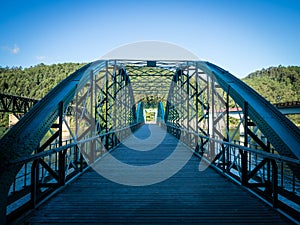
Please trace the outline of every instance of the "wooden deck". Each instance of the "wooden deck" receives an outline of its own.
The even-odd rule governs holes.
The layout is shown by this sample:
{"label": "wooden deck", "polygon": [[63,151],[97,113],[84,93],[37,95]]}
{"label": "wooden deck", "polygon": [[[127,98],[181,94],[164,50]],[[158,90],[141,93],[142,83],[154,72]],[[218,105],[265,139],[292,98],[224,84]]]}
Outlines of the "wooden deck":
{"label": "wooden deck", "polygon": [[[24,224],[290,224],[287,220],[265,203],[225,178],[220,174],[209,168],[201,172],[199,170],[199,158],[192,156],[180,171],[173,176],[161,182],[152,185],[142,186],[133,186],[120,184],[110,181],[91,169],[70,184],[59,193],[37,209],[25,219]],[[139,166],[151,165],[159,162],[171,155],[174,148],[177,144],[177,139],[167,134],[162,143],[153,150],[149,151],[136,151],[122,145],[110,154],[128,164]],[[113,174],[117,173],[115,180],[128,176],[128,183],[132,182],[138,185],[144,180],[139,170],[136,174],[131,170],[130,175],[120,171],[112,165],[106,165],[106,172],[110,170]],[[148,176],[163,178],[168,172],[163,171],[153,174],[150,170],[143,175],[146,183]],[[150,130],[145,126],[136,132],[136,137],[147,138]],[[161,128],[155,126],[154,129],[158,138],[165,134]],[[190,151],[183,146],[179,144],[182,155]],[[127,143],[139,145],[141,144],[132,139],[128,139]],[[145,139],[144,146],[149,145],[152,140]],[[180,162],[180,154],[175,157],[174,162]],[[97,166],[106,160],[99,160]],[[165,170],[173,170],[170,167]]]}

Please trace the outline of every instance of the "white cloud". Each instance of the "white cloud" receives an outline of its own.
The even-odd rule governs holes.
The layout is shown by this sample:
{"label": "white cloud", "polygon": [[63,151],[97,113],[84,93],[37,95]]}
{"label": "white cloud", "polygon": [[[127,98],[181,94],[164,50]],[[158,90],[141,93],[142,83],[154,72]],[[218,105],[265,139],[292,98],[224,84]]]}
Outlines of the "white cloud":
{"label": "white cloud", "polygon": [[20,48],[15,44],[13,48],[11,48],[11,53],[14,54],[18,54],[20,50]]}
{"label": "white cloud", "polygon": [[36,59],[40,61],[44,60],[46,57],[44,56],[36,56]]}
{"label": "white cloud", "polygon": [[20,49],[15,43],[13,47],[5,46],[2,47],[3,50],[10,52],[10,53],[15,55],[19,53],[20,51]]}

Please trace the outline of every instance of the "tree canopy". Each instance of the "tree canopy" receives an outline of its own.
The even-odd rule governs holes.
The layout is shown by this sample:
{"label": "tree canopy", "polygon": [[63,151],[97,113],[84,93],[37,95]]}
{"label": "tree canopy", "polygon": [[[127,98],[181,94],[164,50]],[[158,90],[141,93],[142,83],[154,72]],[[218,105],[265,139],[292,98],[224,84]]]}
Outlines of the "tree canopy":
{"label": "tree canopy", "polygon": [[33,67],[23,69],[22,67],[2,68],[0,66],[0,93],[25,97],[36,99],[40,99],[44,96],[55,86],[61,81],[73,72],[85,64],[77,63],[65,63],[63,64],[55,64],[51,65],[39,64]]}
{"label": "tree canopy", "polygon": [[[295,101],[300,101],[300,66],[291,66],[285,67],[280,65],[277,67],[271,67],[264,69],[258,70],[250,74],[242,80],[250,86],[255,90],[261,95],[273,104],[276,103],[281,103]],[[300,126],[300,115],[299,114],[295,115],[288,115],[286,116],[298,126]]]}
{"label": "tree canopy", "polygon": [[280,66],[276,67],[271,67],[264,69],[258,70],[250,74],[242,80],[250,86],[269,101],[274,104],[274,103],[294,101],[300,101],[300,67],[296,66],[289,66],[287,67]]}

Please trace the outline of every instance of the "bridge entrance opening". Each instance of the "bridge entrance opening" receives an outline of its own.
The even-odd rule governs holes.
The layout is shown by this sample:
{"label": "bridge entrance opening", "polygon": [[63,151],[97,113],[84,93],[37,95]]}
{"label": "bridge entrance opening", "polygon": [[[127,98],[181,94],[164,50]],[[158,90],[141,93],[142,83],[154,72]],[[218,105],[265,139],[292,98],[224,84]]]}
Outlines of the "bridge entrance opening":
{"label": "bridge entrance opening", "polygon": [[144,109],[144,119],[145,123],[150,124],[154,124],[158,121],[156,121],[157,115],[157,109],[151,108],[147,109]]}

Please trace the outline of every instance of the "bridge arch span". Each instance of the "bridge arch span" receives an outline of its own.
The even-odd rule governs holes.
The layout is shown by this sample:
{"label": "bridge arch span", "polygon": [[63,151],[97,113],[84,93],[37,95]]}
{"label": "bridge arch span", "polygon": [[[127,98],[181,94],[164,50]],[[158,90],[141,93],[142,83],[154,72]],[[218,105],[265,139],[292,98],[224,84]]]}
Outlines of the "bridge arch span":
{"label": "bridge arch span", "polygon": [[[130,83],[130,76],[126,72],[126,65],[137,62],[128,60],[124,61],[120,60],[100,60],[88,64],[78,70],[63,81],[52,90],[29,111],[0,141],[0,180],[3,190],[0,195],[1,200],[0,209],[2,213],[0,223],[5,221],[6,213],[7,197],[9,190],[14,178],[22,166],[22,162],[34,152],[39,146],[42,139],[53,125],[57,119],[65,115],[68,107],[71,103],[78,90],[89,89],[81,97],[89,96],[87,98],[93,98],[100,101],[97,96],[92,95],[89,91],[97,89],[97,84],[93,83],[89,83],[92,77],[100,73],[104,76],[111,76],[110,81],[101,83],[107,88],[120,90]],[[240,80],[228,72],[217,66],[208,62],[200,61],[168,61],[164,62],[160,60],[155,63],[155,67],[170,70],[176,74],[177,68],[191,67],[199,69],[216,81],[221,88],[243,109],[245,114],[256,124],[276,149],[280,155],[300,160],[300,131],[294,124],[281,114],[278,110],[252,89]],[[130,96],[131,101],[129,104],[131,114],[128,118],[129,123],[136,122],[137,117],[133,112],[135,113],[132,90],[129,90],[126,96]],[[113,99],[113,94],[102,99],[102,103],[107,103],[103,109],[108,110],[109,106],[107,98]],[[139,61],[138,65],[144,68],[150,67],[147,61]],[[60,139],[59,132],[53,140]],[[107,122],[107,117],[100,117]],[[100,87],[98,93],[103,94]],[[117,74],[120,79],[116,80]],[[76,137],[73,142],[76,144]],[[94,133],[96,136],[100,133]],[[108,128],[105,132],[109,132]]]}

